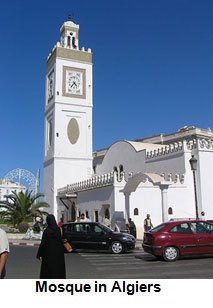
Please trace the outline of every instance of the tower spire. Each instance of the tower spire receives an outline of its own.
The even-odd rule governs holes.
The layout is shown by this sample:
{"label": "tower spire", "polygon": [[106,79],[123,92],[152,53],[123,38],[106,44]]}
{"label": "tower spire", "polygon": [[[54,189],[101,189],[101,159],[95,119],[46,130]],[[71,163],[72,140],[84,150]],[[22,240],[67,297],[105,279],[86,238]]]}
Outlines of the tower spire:
{"label": "tower spire", "polygon": [[68,21],[72,21],[72,18],[74,18],[74,13],[69,13],[68,16]]}

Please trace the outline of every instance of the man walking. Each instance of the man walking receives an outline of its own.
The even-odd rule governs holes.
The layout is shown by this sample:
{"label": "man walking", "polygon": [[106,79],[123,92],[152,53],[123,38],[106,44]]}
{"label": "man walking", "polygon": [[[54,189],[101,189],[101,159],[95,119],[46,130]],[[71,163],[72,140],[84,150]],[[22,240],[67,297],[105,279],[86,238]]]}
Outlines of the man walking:
{"label": "man walking", "polygon": [[144,231],[148,231],[152,228],[153,228],[152,222],[151,221],[150,214],[147,214],[146,219],[144,221]]}
{"label": "man walking", "polygon": [[6,268],[5,270],[6,264],[6,263],[9,251],[9,245],[7,236],[5,231],[1,229],[0,230],[0,279],[3,279],[5,277],[6,273]]}

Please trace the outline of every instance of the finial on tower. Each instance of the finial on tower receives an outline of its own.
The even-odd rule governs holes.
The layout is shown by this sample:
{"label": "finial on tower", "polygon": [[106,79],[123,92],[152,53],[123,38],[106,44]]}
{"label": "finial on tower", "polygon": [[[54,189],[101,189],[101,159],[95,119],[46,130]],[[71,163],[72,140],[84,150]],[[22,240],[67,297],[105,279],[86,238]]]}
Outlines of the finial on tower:
{"label": "finial on tower", "polygon": [[68,21],[72,21],[70,20],[74,18],[74,13],[69,13],[68,16]]}

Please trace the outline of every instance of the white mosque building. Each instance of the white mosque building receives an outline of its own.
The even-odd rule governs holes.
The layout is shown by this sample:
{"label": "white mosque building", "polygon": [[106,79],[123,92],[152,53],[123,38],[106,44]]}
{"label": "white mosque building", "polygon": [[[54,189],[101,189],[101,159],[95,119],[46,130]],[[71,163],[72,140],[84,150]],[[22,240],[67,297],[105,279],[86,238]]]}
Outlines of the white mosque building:
{"label": "white mosque building", "polygon": [[[44,187],[45,201],[51,205],[50,212],[54,214],[58,221],[63,214],[66,222],[74,221],[80,213],[84,213],[92,221],[103,222],[105,217],[109,218],[112,229],[117,225],[122,229],[130,216],[137,226],[138,239],[142,237],[143,231],[143,221],[148,212],[151,216],[153,225],[172,219],[190,218],[201,217],[201,213],[205,212],[205,219],[213,220],[213,196],[211,178],[213,171],[213,132],[209,129],[202,129],[194,127],[182,127],[176,132],[166,135],[161,134],[135,140],[125,140],[117,141],[108,148],[92,151],[93,67],[91,49],[79,48],[79,26],[69,20],[62,25],[60,32],[60,41],[54,47],[47,59],[45,114],[45,142],[44,165]],[[196,170],[192,173],[190,161],[192,157],[197,163]]]}

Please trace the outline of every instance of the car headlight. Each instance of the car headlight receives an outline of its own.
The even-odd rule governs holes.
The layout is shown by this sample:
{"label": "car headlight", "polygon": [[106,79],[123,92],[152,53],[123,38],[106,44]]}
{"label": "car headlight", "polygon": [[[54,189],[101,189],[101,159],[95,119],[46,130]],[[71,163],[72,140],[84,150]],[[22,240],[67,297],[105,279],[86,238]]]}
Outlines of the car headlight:
{"label": "car headlight", "polygon": [[132,237],[128,236],[125,236],[121,238],[124,240],[131,241],[133,240]]}

